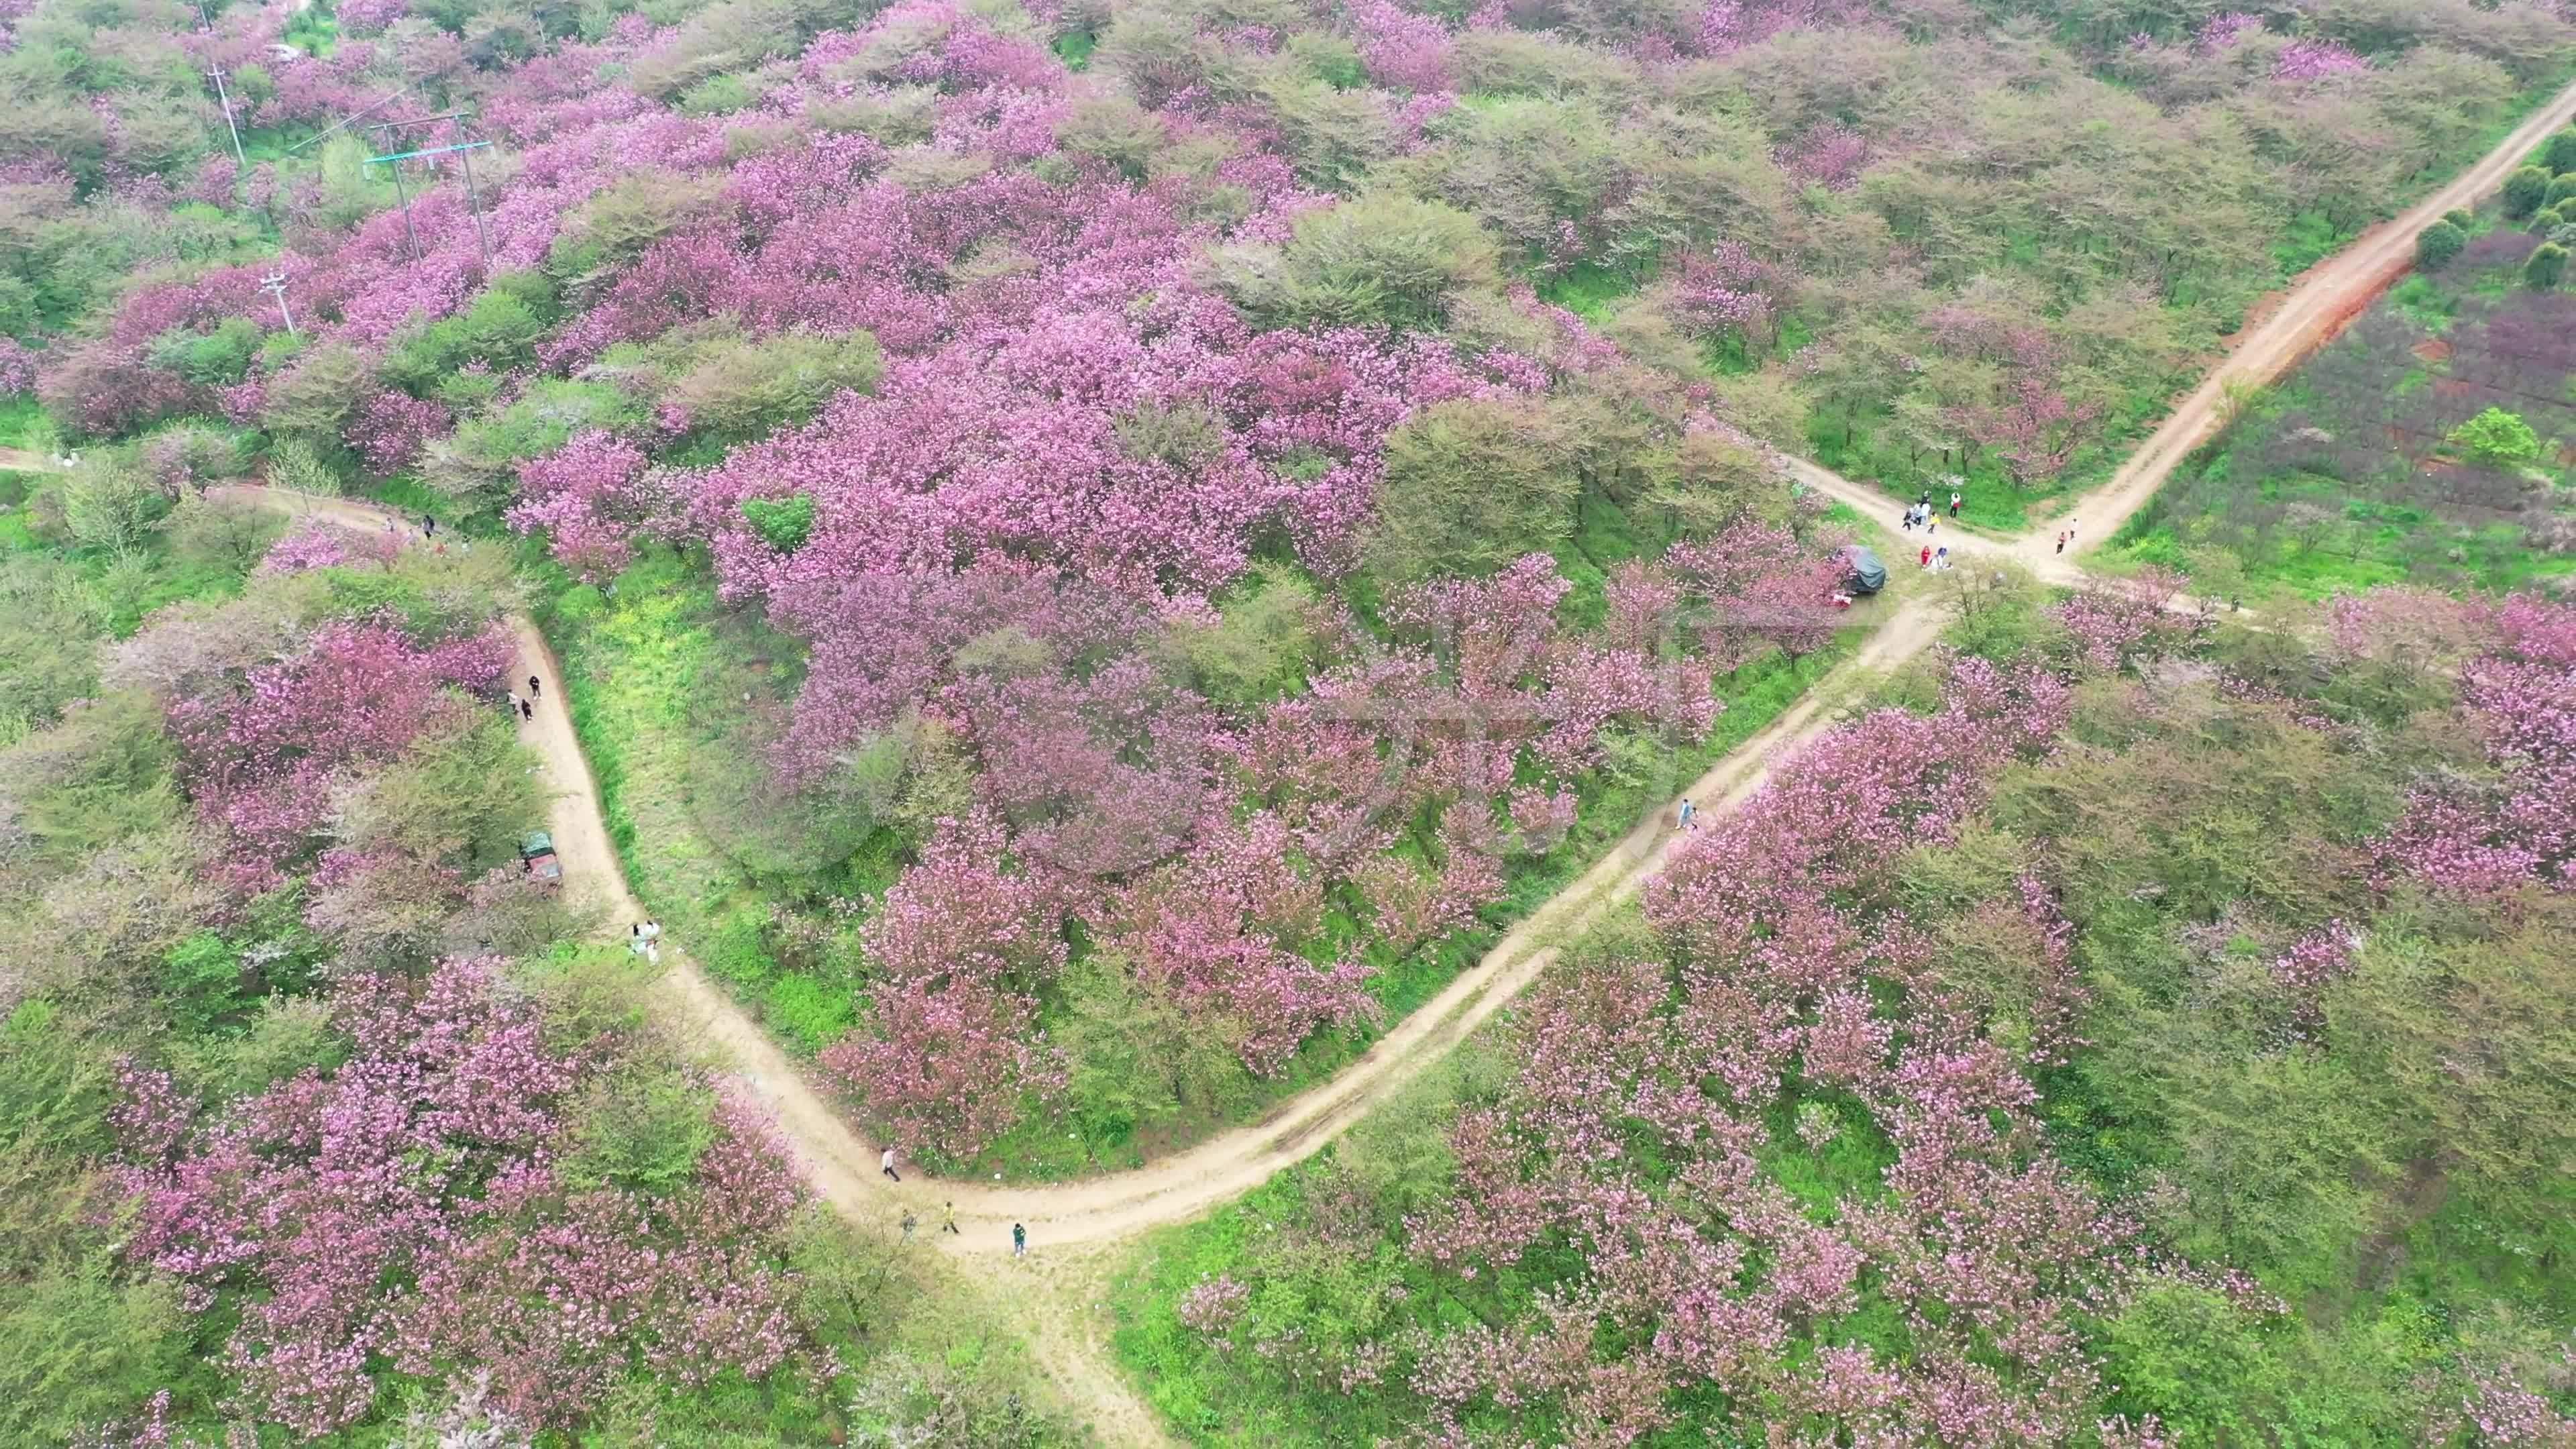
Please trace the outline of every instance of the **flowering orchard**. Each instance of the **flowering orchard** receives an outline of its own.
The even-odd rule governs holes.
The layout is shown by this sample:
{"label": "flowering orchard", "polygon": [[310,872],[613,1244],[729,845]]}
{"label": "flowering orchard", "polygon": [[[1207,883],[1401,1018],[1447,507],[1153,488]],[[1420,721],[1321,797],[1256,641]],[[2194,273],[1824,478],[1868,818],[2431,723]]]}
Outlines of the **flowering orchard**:
{"label": "flowering orchard", "polygon": [[527,1427],[565,1427],[636,1369],[688,1386],[730,1370],[757,1378],[788,1365],[804,1348],[781,1258],[781,1234],[805,1198],[798,1174],[764,1124],[730,1103],[717,1107],[713,1135],[676,1191],[661,1196],[574,1181],[582,1147],[572,1123],[580,1091],[614,1065],[601,1051],[550,1046],[533,1003],[507,993],[496,961],[450,960],[423,978],[352,977],[333,991],[329,1007],[351,1055],[208,1111],[187,1098],[165,1072],[129,1067],[121,1081],[122,1184],[139,1206],[124,1252],[183,1283],[187,1307],[235,1321],[222,1352],[243,1412],[310,1439],[368,1418],[391,1371],[455,1388],[474,1378],[488,1387],[491,1407]]}
{"label": "flowering orchard", "polygon": [[[2564,604],[2355,599],[2286,674],[2280,636],[2144,629],[2155,604],[2117,596],[2062,604],[2033,652],[2006,663],[1950,655],[1924,708],[1864,712],[1784,764],[1757,796],[1701,831],[1646,890],[1638,918],[1583,945],[1530,995],[1481,1061],[1360,1128],[1342,1152],[1149,1258],[1126,1345],[1177,1412],[1296,1443],[1375,1434],[1433,1443],[1623,1443],[1696,1432],[1785,1443],[2176,1444],[2306,1416],[2351,1442],[2549,1443],[2572,1431],[2546,1317],[2557,1290],[2476,1256],[2492,1235],[2550,1252],[2566,1233],[2551,1189],[2516,1166],[2515,1133],[2566,1143],[2542,1039],[2566,1023],[2563,962],[2530,979],[2523,954],[2572,920],[2556,859],[2552,724],[2576,697]],[[2292,1307],[2324,1275],[2369,1275],[2387,1232],[2464,1276],[2437,1286],[2380,1279],[2328,1316]],[[2368,1378],[2378,1346],[2345,1331],[2342,1312],[2382,1324],[2457,1314],[2464,1327],[2423,1340],[2415,1378]],[[2393,735],[2423,744],[2422,784],[2363,788],[2338,777]],[[2432,610],[2450,650],[2392,661],[2370,614]],[[2398,1063],[2485,1041],[2496,1080],[2463,1102],[2457,1082]],[[2231,1344],[2226,1370],[2175,1377],[2191,1342]],[[2153,985],[2180,958],[2193,986],[2177,1001]],[[2424,1178],[2444,1180],[2454,1201],[2424,1209]],[[2266,830],[2230,824],[2255,795]]]}
{"label": "flowering orchard", "polygon": [[[902,1142],[972,1155],[1061,1084],[1062,1066],[1033,1034],[1042,998],[1066,964],[1066,923],[1080,920],[1088,945],[1258,1077],[1274,1075],[1308,1036],[1377,1016],[1366,984],[1385,959],[1468,923],[1502,894],[1507,860],[1546,855],[1575,820],[1575,788],[1614,732],[1699,736],[1718,713],[1709,664],[1662,652],[1698,621],[1733,648],[1815,627],[1816,555],[1750,528],[1707,549],[1737,562],[1731,579],[1677,551],[1669,564],[1629,564],[1606,588],[1613,627],[1577,632],[1560,617],[1570,586],[1549,558],[1531,555],[1492,579],[1403,586],[1385,601],[1383,635],[1318,606],[1319,646],[1305,693],[1230,716],[1154,665],[1144,611],[1051,577],[978,569],[924,586],[881,575],[839,587],[787,745],[790,769],[817,769],[907,712],[924,712],[975,747],[981,767],[974,813],[944,822],[859,931],[873,986],[857,1035],[821,1059]],[[1732,620],[1725,609],[1752,582],[1803,577],[1802,608]],[[1006,673],[977,666],[1002,628],[1022,665]],[[1427,867],[1389,856],[1399,842],[1428,837]]]}
{"label": "flowering orchard", "polygon": [[[1653,753],[1705,737],[1723,671],[1829,643],[1830,540],[1786,503],[1765,447],[1825,440],[1893,474],[1930,466],[2044,491],[2168,386],[2191,350],[2271,282],[2294,217],[2345,229],[2490,129],[2568,31],[2561,15],[2455,7],[2415,27],[2247,14],[2009,34],[1974,7],[1740,0],[1617,17],[1383,3],[1250,13],[1173,0],[1118,11],[915,0],[847,15],[783,0],[469,18],[452,7],[368,0],[321,47],[283,4],[231,10],[174,38],[43,10],[56,31],[188,69],[239,72],[250,165],[211,145],[145,146],[178,98],[102,80],[96,148],[38,138],[19,208],[120,205],[197,226],[172,266],[131,287],[39,288],[51,316],[79,297],[93,324],[34,354],[36,391],[73,430],[107,436],[193,413],[260,430],[272,482],[398,479],[432,490],[451,520],[504,520],[598,587],[667,548],[793,652],[705,749],[759,765],[766,788],[702,763],[684,786],[704,832],[735,843],[760,916],[738,977],[807,957],[797,1034],[875,1126],[952,1161],[985,1151],[1082,1071],[1057,1040],[1097,954],[1156,1016],[1270,1080],[1310,1041],[1368,1028],[1407,953],[1448,950]],[[266,663],[230,698],[177,707],[187,787],[246,887],[314,860],[317,920],[419,953],[431,912],[493,863],[325,826],[384,803],[348,777],[406,743],[357,733],[314,748],[295,704],[390,642],[353,621],[344,662]],[[410,161],[401,192],[338,121],[400,94],[441,120],[386,133],[414,152],[484,141],[469,196],[462,152]],[[279,249],[252,262],[214,230],[257,212]],[[346,546],[298,534],[272,566],[327,566]],[[958,933],[1002,923],[1029,949],[996,955]],[[444,739],[445,707],[387,712]]]}

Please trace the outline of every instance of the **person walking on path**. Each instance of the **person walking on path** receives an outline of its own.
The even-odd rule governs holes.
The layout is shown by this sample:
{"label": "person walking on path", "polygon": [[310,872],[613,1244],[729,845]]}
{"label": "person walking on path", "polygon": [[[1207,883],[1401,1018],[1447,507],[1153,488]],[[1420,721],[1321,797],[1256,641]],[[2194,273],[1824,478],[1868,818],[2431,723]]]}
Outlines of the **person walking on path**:
{"label": "person walking on path", "polygon": [[1679,803],[1677,814],[1677,823],[1684,830],[1695,831],[1696,805],[1685,796]]}
{"label": "person walking on path", "polygon": [[541,681],[538,675],[533,674],[528,677],[529,694],[531,698],[541,697]]}
{"label": "person walking on path", "polygon": [[908,1209],[903,1213],[900,1223],[902,1237],[905,1242],[909,1242],[913,1240],[918,1221],[916,1215]]}
{"label": "person walking on path", "polygon": [[658,965],[659,959],[659,948],[658,944],[662,931],[657,919],[648,919],[643,926],[642,931],[647,959],[653,964]]}
{"label": "person walking on path", "polygon": [[2057,537],[2055,551],[2058,555],[2062,555],[2069,535],[2062,531]]}
{"label": "person walking on path", "polygon": [[640,956],[646,955],[649,949],[649,943],[646,938],[643,923],[636,923],[630,929],[630,949],[633,954]]}
{"label": "person walking on path", "polygon": [[1027,1243],[1025,1224],[1013,1223],[1012,1234],[1013,1256],[1016,1258],[1025,1256]]}
{"label": "person walking on path", "polygon": [[524,699],[515,700],[522,719],[526,721],[533,721],[533,703]]}
{"label": "person walking on path", "polygon": [[884,1176],[890,1180],[901,1182],[895,1166],[896,1150],[888,1145],[881,1154],[881,1169]]}
{"label": "person walking on path", "polygon": [[1933,549],[1927,544],[1922,547],[1920,554],[1920,566],[1929,569]]}
{"label": "person walking on path", "polygon": [[1914,509],[1909,505],[1901,515],[1901,531],[1910,532],[1913,526],[1915,519]]}
{"label": "person walking on path", "polygon": [[948,1201],[943,1203],[940,1231],[950,1234],[962,1235],[956,1221],[953,1201]]}
{"label": "person walking on path", "polygon": [[436,523],[433,515],[424,514],[422,521],[425,539],[435,538]]}
{"label": "person walking on path", "polygon": [[1962,503],[1962,495],[1955,490],[1951,495],[1949,505],[1949,514],[1955,521],[1959,515]]}

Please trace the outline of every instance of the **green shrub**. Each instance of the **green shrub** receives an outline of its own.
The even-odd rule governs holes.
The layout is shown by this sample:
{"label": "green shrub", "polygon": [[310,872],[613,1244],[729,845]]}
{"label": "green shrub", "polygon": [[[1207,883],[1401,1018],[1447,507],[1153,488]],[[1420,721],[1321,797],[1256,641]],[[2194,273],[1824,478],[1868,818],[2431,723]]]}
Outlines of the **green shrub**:
{"label": "green shrub", "polygon": [[2565,276],[2569,249],[2554,242],[2544,244],[2532,253],[2523,270],[2523,279],[2526,285],[2535,290],[2548,290],[2557,287]]}
{"label": "green shrub", "polygon": [[575,1146],[562,1163],[564,1183],[579,1191],[614,1189],[656,1198],[671,1196],[690,1185],[700,1158],[715,1139],[714,1094],[708,1086],[676,1071],[635,1064],[592,1083],[570,1122]]}
{"label": "green shrub", "polygon": [[2541,439],[2521,416],[2497,407],[2491,407],[2454,428],[2445,440],[2449,446],[2460,450],[2474,462],[2499,467],[2526,466],[2538,460],[2542,450]]}
{"label": "green shrub", "polygon": [[805,422],[841,391],[872,392],[882,373],[882,356],[873,334],[860,330],[833,337],[793,330],[756,340],[743,338],[712,345],[670,387],[663,400],[686,411],[694,427],[740,442]]}
{"label": "green shrub", "polygon": [[747,76],[737,73],[724,73],[709,77],[687,88],[680,97],[679,109],[687,114],[703,116],[733,113],[751,107],[758,99]]}
{"label": "green shrub", "polygon": [[703,956],[710,973],[739,987],[757,989],[779,973],[778,964],[766,949],[760,916],[750,912],[738,912],[722,922],[708,942]]}
{"label": "green shrub", "polygon": [[1365,558],[1378,576],[1396,582],[1435,573],[1489,573],[1530,552],[1551,550],[1571,535],[1581,489],[1566,440],[1552,418],[1523,399],[1495,402],[1462,399],[1440,403],[1419,413],[1389,435],[1376,526],[1364,544]]}
{"label": "green shrub", "polygon": [[150,364],[198,386],[230,386],[243,380],[264,336],[256,325],[244,318],[228,318],[209,334],[176,328],[153,339],[146,349]]}
{"label": "green shrub", "polygon": [[2576,125],[2554,132],[2539,154],[2539,165],[2555,175],[2576,172]]}
{"label": "green shrub", "polygon": [[1380,193],[1303,213],[1286,246],[1234,246],[1211,255],[1206,270],[1213,285],[1264,326],[1385,325],[1401,329],[1438,327],[1446,318],[1452,297],[1464,289],[1492,286],[1498,276],[1497,249],[1472,216],[1448,206],[1393,193]]}
{"label": "green shrub", "polygon": [[2456,257],[2466,245],[2467,235],[2459,228],[2446,220],[2436,222],[2419,233],[2417,241],[2417,265],[2428,270],[2438,269]]}
{"label": "green shrub", "polygon": [[761,539],[782,554],[792,554],[808,540],[815,516],[816,500],[809,494],[797,493],[784,500],[747,499],[739,506],[746,520]]}
{"label": "green shrub", "polygon": [[836,1042],[856,1024],[855,1002],[850,990],[805,973],[787,973],[770,983],[764,998],[764,1019],[804,1053],[811,1055]]}
{"label": "green shrub", "polygon": [[2527,166],[2512,173],[2502,186],[2502,202],[2504,213],[2510,219],[2519,220],[2528,218],[2542,206],[2552,180],[2551,173],[2537,167]]}

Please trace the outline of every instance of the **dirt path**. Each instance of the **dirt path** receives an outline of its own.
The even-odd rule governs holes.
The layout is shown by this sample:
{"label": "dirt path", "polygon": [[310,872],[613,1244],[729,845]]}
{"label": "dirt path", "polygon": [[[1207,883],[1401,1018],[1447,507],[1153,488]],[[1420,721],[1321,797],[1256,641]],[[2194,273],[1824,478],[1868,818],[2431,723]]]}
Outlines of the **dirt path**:
{"label": "dirt path", "polygon": [[[1561,946],[1635,894],[1668,860],[1677,842],[1660,809],[1578,879],[1505,936],[1476,964],[1330,1080],[1277,1106],[1263,1119],[1138,1170],[1060,1186],[1005,1187],[878,1175],[875,1152],[807,1082],[765,1032],[675,947],[659,989],[674,1019],[691,1027],[769,1109],[805,1161],[818,1193],[846,1214],[883,1222],[910,1208],[932,1222],[941,1203],[954,1201],[964,1235],[934,1237],[948,1253],[989,1258],[1007,1254],[1011,1223],[1029,1226],[1033,1259],[979,1268],[998,1308],[1025,1328],[1057,1386],[1112,1443],[1165,1443],[1163,1428],[1106,1354],[1099,1310],[1112,1244],[1148,1229],[1187,1220],[1243,1193],[1314,1152],[1485,1023],[1553,962]],[[2109,538],[2216,424],[2229,381],[2267,382],[2280,375],[2386,288],[2411,260],[2414,233],[2435,216],[2490,191],[2533,144],[2576,110],[2576,86],[2570,86],[2462,177],[2305,275],[2275,313],[2240,337],[2233,351],[2105,485],[2072,505],[2087,541]],[[626,886],[569,718],[558,667],[533,624],[514,619],[524,672],[541,677],[541,708],[521,737],[544,761],[553,831],[571,889],[602,905],[616,935],[645,914]],[[1684,791],[1712,811],[1738,804],[1766,780],[1773,761],[1831,724],[1835,699],[1820,686]],[[1941,620],[1928,601],[1897,607],[1832,681],[1853,681],[1906,662],[1935,642]],[[2017,540],[1943,533],[1955,556],[2014,559],[2053,581],[2076,576],[2046,527]],[[230,491],[366,530],[381,530],[389,511],[346,500],[298,498],[248,488]],[[1800,459],[1789,464],[1800,480],[1875,516],[1886,497]]]}
{"label": "dirt path", "polygon": [[[2080,520],[2082,538],[2097,543],[2111,538],[2128,518],[2147,505],[2174,468],[2221,423],[2230,386],[2259,388],[2276,380],[2361,313],[2412,266],[2416,234],[2450,209],[2470,207],[2495,189],[2550,132],[2576,116],[2576,84],[2571,84],[2536,110],[2478,162],[2400,216],[2373,228],[2304,274],[2275,311],[2237,337],[2228,357],[2214,368],[2107,482],[2070,506],[2067,516]],[[2025,561],[2044,556],[2051,543],[2045,526],[2020,542]]]}
{"label": "dirt path", "polygon": [[[2475,164],[2397,218],[2374,227],[2304,273],[2268,314],[2232,339],[2229,352],[2104,484],[2072,502],[2058,518],[2077,522],[2080,549],[2106,541],[2153,498],[2171,472],[2223,422],[2229,389],[2268,386],[2332,337],[2412,268],[2416,233],[2451,209],[2470,207],[2494,190],[2550,132],[2576,116],[2576,84],[2571,84],[2537,109]],[[2072,559],[2053,553],[2057,518],[2013,540],[1946,530],[1936,537],[1957,555],[2001,554],[2023,563],[2044,579],[2064,583],[2077,575]],[[1893,496],[1802,459],[1789,458],[1786,465],[1797,480],[1876,519],[1900,504]]]}
{"label": "dirt path", "polygon": [[[1137,1170],[1067,1184],[1001,1187],[927,1177],[904,1163],[901,1184],[884,1179],[877,1164],[881,1144],[861,1138],[775,1043],[675,942],[667,942],[661,990],[672,1019],[699,1035],[773,1114],[808,1166],[818,1193],[852,1215],[889,1222],[909,1207],[930,1222],[952,1201],[964,1234],[935,1237],[953,1255],[1007,1255],[1012,1223],[1028,1226],[1034,1250],[1107,1242],[1196,1215],[1306,1157],[1489,1019],[1554,960],[1559,947],[1630,897],[1663,865],[1677,841],[1667,806],[1636,826],[1584,874],[1505,935],[1486,955],[1329,1081],[1277,1105],[1265,1117]],[[584,756],[567,714],[559,666],[532,622],[512,620],[521,655],[511,677],[517,691],[530,673],[540,678],[537,717],[520,725],[521,739],[542,759],[552,832],[572,895],[604,910],[607,934],[620,937],[647,913],[624,879]],[[1819,687],[1680,792],[1719,811],[1757,788],[1775,758],[1829,725],[1831,696]],[[410,520],[376,504],[233,486],[217,493],[374,534],[394,519],[408,545],[424,542]],[[1928,604],[1895,608],[1832,680],[1895,667],[1934,642],[1940,620]]]}

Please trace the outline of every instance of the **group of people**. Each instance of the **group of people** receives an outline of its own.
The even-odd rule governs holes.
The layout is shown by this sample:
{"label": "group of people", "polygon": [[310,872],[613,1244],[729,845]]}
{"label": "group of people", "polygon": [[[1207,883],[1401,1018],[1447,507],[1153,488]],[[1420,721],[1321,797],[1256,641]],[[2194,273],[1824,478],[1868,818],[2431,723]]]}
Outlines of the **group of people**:
{"label": "group of people", "polygon": [[[1907,508],[1901,516],[1901,530],[1908,532],[1919,526],[1925,529],[1928,536],[1937,531],[1937,519],[1931,491],[1927,489],[1920,493],[1915,503]],[[1953,490],[1948,500],[1948,515],[1954,521],[1958,518],[1963,502],[1963,494]]]}
{"label": "group of people", "polygon": [[1921,549],[1920,562],[1922,568],[1932,571],[1946,571],[1950,566],[1949,550],[1947,546],[1934,547],[1928,544]]}
{"label": "group of people", "polygon": [[657,920],[649,919],[631,926],[630,937],[630,950],[635,954],[645,957],[651,964],[659,965],[659,941],[662,931]]}
{"label": "group of people", "polygon": [[[953,1201],[943,1202],[939,1231],[950,1234],[963,1235],[956,1221]],[[900,1222],[903,1238],[908,1241],[912,1239],[918,1226],[918,1218],[908,1206],[903,1213]],[[1025,1244],[1025,1228],[1015,1223],[1015,1244]]]}
{"label": "group of people", "polygon": [[[939,1231],[962,1236],[952,1201],[943,1201]],[[896,1150],[890,1145],[881,1152],[881,1171],[888,1179],[899,1183],[902,1179],[896,1169]],[[1015,1222],[1011,1229],[1012,1248],[1014,1257],[1025,1257],[1027,1248],[1027,1232],[1024,1223]],[[908,1242],[914,1238],[919,1222],[917,1215],[906,1206],[899,1221],[903,1239]]]}
{"label": "group of people", "polygon": [[511,703],[523,721],[532,721],[534,714],[534,700],[541,695],[541,681],[539,676],[532,674],[527,679],[528,694],[524,699],[514,694],[511,697]]}
{"label": "group of people", "polygon": [[2055,552],[2062,556],[2068,544],[2075,537],[2078,520],[2070,517],[2066,528],[2057,534]]}

